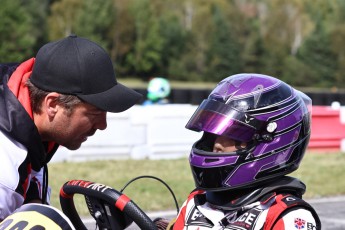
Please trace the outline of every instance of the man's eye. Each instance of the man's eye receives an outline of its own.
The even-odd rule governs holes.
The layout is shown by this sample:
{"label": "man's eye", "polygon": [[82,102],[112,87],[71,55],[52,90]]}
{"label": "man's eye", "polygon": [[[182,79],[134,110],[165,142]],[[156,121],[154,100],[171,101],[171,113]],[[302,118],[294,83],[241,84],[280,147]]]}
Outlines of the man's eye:
{"label": "man's eye", "polygon": [[104,112],[100,111],[96,111],[92,112],[89,112],[89,115],[94,116],[100,116],[104,114]]}
{"label": "man's eye", "polygon": [[91,116],[97,116],[101,114],[97,112],[96,112],[87,112],[86,115]]}

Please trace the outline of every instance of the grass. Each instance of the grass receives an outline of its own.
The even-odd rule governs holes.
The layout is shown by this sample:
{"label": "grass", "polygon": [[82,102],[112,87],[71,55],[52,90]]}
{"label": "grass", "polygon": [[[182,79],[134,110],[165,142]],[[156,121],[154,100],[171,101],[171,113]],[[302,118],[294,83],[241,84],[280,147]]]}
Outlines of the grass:
{"label": "grass", "polygon": [[[201,82],[195,81],[180,81],[170,80],[169,82],[172,88],[179,89],[208,89],[212,90],[216,85],[219,82],[211,82],[199,81]],[[137,78],[120,78],[119,81],[120,82],[125,85],[132,88],[139,88],[146,89],[149,81],[145,81]]]}
{"label": "grass", "polygon": [[[49,164],[49,182],[52,189],[52,194],[51,201],[53,206],[60,208],[59,197],[59,191],[61,187],[66,181],[74,179],[83,179],[107,185],[119,191],[123,188],[128,181],[138,176],[149,175],[158,177],[167,183],[174,192],[180,207],[194,185],[187,158],[182,159],[166,160],[117,160],[82,162],[73,162],[53,163]],[[317,198],[345,194],[345,180],[342,178],[345,174],[345,154],[339,153],[322,153],[308,152],[301,164],[299,169],[290,175],[301,179],[307,186],[307,191],[304,198]],[[123,192],[145,211],[171,210],[175,209],[174,201],[168,189],[161,183],[152,179],[145,178],[134,181]],[[83,196],[75,195],[75,204],[80,215],[89,215],[85,203]]]}
{"label": "grass", "polygon": [[[119,191],[123,188],[128,181],[138,176],[149,175],[158,177],[167,183],[174,192],[178,200],[180,206],[188,194],[193,188],[193,182],[187,159],[179,159],[177,160],[122,160],[98,161],[75,163],[70,162],[60,163],[54,163],[49,165],[49,182],[52,189],[52,197],[51,201],[53,206],[60,208],[58,196],[58,192],[63,184],[68,180],[77,179],[82,179],[100,183],[107,185]],[[123,192],[132,199],[140,207],[144,210],[150,211],[161,210],[171,210],[175,209],[174,201],[168,189],[162,184],[156,180],[144,178],[135,181],[128,186]],[[77,209],[82,215],[88,213],[83,198],[77,197],[75,204]]]}
{"label": "grass", "polygon": [[345,181],[343,178],[345,175],[345,153],[311,153],[306,155],[301,164],[299,169],[291,174],[306,183],[307,187],[307,191],[304,197],[307,198],[315,198],[340,195],[345,195]]}

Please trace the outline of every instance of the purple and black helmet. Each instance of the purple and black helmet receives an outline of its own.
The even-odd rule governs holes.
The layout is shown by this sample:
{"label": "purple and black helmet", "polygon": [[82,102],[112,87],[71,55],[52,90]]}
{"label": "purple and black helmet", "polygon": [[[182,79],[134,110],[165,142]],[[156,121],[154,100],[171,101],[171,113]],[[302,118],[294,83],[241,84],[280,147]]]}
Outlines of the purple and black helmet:
{"label": "purple and black helmet", "polygon": [[[211,93],[208,98],[201,103],[185,127],[191,130],[204,132],[203,137],[193,145],[189,159],[196,186],[200,189],[216,191],[246,188],[256,186],[289,173],[297,169],[304,155],[310,136],[311,107],[312,103],[309,97],[285,83],[275,78],[266,75],[254,74],[237,74],[222,80]],[[233,152],[221,153],[212,152],[213,145],[216,135],[226,136],[238,142],[247,142],[246,148],[241,148]]]}

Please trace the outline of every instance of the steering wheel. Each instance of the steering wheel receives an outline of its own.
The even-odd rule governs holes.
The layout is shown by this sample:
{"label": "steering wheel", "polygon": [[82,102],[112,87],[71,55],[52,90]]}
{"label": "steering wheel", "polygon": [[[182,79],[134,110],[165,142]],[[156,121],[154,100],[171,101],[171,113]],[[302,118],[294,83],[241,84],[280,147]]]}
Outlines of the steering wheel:
{"label": "steering wheel", "polygon": [[81,229],[85,230],[87,229],[81,220],[75,207],[73,199],[74,194],[79,194],[84,195],[90,214],[92,215],[100,229],[124,229],[130,225],[133,221],[142,229],[153,230],[157,228],[153,222],[130,198],[118,191],[108,186],[93,182],[82,180],[70,180],[63,185],[60,191],[60,202],[62,210],[67,217],[71,220],[76,229]]}

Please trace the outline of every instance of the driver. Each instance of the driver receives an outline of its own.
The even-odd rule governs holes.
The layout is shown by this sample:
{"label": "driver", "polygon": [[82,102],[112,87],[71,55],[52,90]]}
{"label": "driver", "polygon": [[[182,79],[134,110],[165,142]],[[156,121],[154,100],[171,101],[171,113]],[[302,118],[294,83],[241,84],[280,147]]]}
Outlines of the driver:
{"label": "driver", "polygon": [[123,112],[138,103],[142,96],[135,91],[124,86],[116,81],[115,75],[111,59],[104,49],[97,44],[87,39],[71,35],[63,39],[46,44],[38,52],[36,57],[19,64],[0,64],[0,71],[0,171],[0,220],[4,219],[24,204],[34,202],[49,204],[50,190],[48,186],[48,176],[47,165],[60,145],[72,150],[78,149],[81,145],[85,141],[98,130],[103,130],[107,127],[106,116],[107,112]]}
{"label": "driver", "polygon": [[[286,175],[297,169],[305,153],[310,137],[311,103],[310,98],[280,80],[266,75],[254,74],[237,74],[224,79],[216,86],[207,99],[202,102],[188,122],[186,128],[194,131],[203,132],[202,138],[193,145],[190,155],[189,160],[196,187],[184,203],[174,223],[171,223],[168,229],[185,230],[202,229],[245,229],[249,230],[290,229],[321,229],[320,219],[315,211],[302,197],[306,190],[305,184],[298,179]],[[162,225],[161,218],[158,223]]]}

